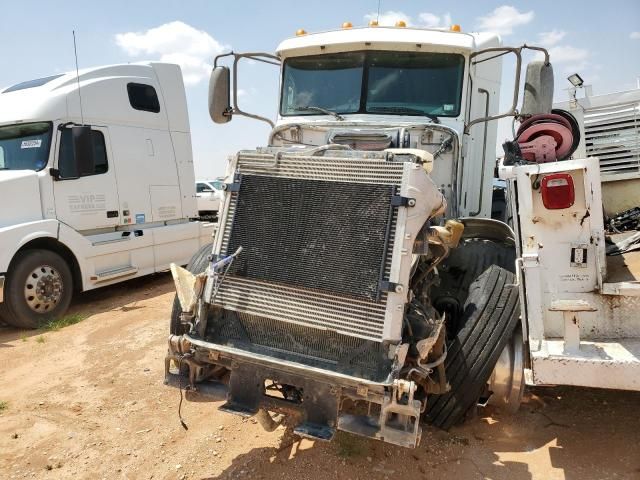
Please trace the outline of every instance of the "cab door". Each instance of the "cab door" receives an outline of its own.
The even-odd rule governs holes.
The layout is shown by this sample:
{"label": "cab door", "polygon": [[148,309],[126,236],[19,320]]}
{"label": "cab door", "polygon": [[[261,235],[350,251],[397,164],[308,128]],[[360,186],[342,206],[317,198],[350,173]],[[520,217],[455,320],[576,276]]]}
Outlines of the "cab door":
{"label": "cab door", "polygon": [[56,213],[57,219],[80,232],[89,230],[113,227],[119,225],[119,202],[114,164],[111,153],[108,127],[91,126],[95,162],[93,171],[74,178],[73,157],[73,149],[71,129],[67,128],[58,129],[56,145],[57,150],[55,159],[56,179],[53,183]]}

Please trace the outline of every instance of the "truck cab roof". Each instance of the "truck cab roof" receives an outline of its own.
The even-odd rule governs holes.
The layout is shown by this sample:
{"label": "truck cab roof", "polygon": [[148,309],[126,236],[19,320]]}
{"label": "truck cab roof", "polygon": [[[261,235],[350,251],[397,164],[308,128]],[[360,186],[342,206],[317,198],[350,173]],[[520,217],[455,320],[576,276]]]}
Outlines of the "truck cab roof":
{"label": "truck cab roof", "polygon": [[[183,82],[179,66],[165,63],[145,62],[143,63],[112,65],[83,69],[78,72],[69,72],[22,82],[6,88],[0,92],[0,125],[24,122],[57,120],[62,118],[79,123],[83,120],[88,123],[97,124],[108,123],[126,125],[144,125],[153,128],[168,128],[175,131],[189,132],[189,126]],[[153,112],[132,108],[128,92],[130,85],[141,85],[154,87],[157,95],[159,108]]]}
{"label": "truck cab roof", "polygon": [[413,45],[412,49],[419,51],[425,46],[425,51],[457,52],[469,52],[500,44],[500,37],[494,33],[479,32],[470,33],[439,29],[434,29],[407,27],[394,27],[377,26],[344,29],[305,34],[284,40],[275,50],[283,61],[286,57],[371,49],[378,50],[398,50],[407,51],[409,45]]}

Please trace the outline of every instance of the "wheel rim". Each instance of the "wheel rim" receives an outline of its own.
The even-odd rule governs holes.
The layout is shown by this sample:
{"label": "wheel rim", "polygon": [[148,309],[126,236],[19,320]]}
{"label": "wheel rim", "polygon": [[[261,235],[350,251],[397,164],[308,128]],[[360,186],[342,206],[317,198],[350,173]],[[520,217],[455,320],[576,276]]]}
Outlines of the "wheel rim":
{"label": "wheel rim", "polygon": [[520,405],[524,387],[524,346],[521,329],[517,328],[512,335],[510,340],[504,348],[495,366],[489,381],[489,389],[492,393],[487,403],[499,407],[511,413],[515,413],[518,409]]}
{"label": "wheel rim", "polygon": [[61,299],[63,294],[63,282],[60,273],[55,269],[48,265],[41,265],[33,270],[27,277],[24,288],[24,297],[27,304],[31,310],[37,313],[46,313],[52,310],[57,306]]}

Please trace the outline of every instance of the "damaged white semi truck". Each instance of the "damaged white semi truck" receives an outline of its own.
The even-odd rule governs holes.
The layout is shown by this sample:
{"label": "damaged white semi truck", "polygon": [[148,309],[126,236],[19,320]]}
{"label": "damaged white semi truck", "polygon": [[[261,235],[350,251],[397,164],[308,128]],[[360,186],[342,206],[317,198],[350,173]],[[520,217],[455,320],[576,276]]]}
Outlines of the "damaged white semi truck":
{"label": "damaged white semi truck", "polygon": [[[244,113],[237,101],[237,63],[245,58],[281,65],[279,116],[269,136],[267,147],[241,151],[229,161],[220,224],[212,246],[202,248],[187,269],[173,268],[177,289],[165,366],[167,384],[185,389],[188,401],[225,400],[222,411],[256,417],[267,430],[277,426],[273,413],[291,417],[297,434],[329,441],[337,429],[411,448],[419,444],[422,420],[446,429],[461,420],[480,402],[487,401],[517,410],[525,384],[561,383],[640,390],[639,319],[634,312],[636,284],[607,284],[597,160],[567,160],[575,147],[576,124],[566,112],[552,112],[553,74],[547,51],[535,47],[503,48],[497,35],[404,27],[401,21],[396,27],[371,26],[310,34],[303,31],[280,45],[275,54],[229,54],[233,68],[221,66],[224,55],[216,59],[208,95],[212,120],[222,124]],[[507,162],[500,170],[509,181],[510,224],[490,219],[497,118],[512,117],[522,122],[517,138],[505,145]],[[516,65],[512,107],[506,112],[498,112],[503,55],[515,55]],[[535,49],[542,59],[528,64],[521,110],[517,110],[523,50]]]}

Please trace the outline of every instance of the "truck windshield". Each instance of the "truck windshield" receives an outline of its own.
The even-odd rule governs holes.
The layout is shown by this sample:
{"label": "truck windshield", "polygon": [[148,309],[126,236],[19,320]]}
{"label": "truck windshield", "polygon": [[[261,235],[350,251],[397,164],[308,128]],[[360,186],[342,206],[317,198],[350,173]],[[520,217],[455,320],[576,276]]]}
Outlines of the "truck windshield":
{"label": "truck windshield", "polygon": [[52,130],[51,124],[47,122],[31,123],[0,126],[0,170],[41,170],[46,166],[48,159]]}
{"label": "truck windshield", "polygon": [[459,116],[464,68],[464,56],[456,54],[383,51],[363,51],[290,58],[285,61],[280,113],[284,116],[299,115],[322,115],[321,108],[339,114],[356,113],[372,113],[406,115]]}

